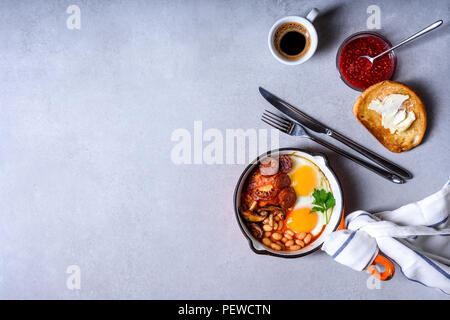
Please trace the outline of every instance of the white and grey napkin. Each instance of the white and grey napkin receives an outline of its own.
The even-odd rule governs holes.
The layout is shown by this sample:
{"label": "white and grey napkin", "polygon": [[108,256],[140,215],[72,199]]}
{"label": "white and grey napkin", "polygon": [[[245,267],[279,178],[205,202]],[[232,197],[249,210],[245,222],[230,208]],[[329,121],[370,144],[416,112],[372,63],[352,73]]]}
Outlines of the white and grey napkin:
{"label": "white and grey napkin", "polygon": [[379,251],[398,264],[403,274],[409,279],[429,287],[437,288],[446,294],[450,294],[450,229],[449,225],[450,201],[450,180],[440,191],[420,201],[403,206],[396,210],[372,214],[364,211],[357,211],[352,213],[345,218],[346,229],[331,233],[324,242],[322,249],[326,252],[336,261],[359,271],[366,269],[373,261]]}

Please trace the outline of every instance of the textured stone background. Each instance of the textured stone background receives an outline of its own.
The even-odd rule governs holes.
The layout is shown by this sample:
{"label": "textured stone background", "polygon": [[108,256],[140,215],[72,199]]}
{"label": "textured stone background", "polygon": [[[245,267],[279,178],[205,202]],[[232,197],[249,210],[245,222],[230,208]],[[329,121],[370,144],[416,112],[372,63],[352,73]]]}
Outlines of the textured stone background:
{"label": "textured stone background", "polygon": [[[334,262],[322,252],[300,259],[288,260],[256,255],[251,252],[236,223],[232,206],[232,192],[244,165],[174,165],[170,158],[172,132],[177,128],[185,128],[192,132],[194,120],[202,120],[204,129],[267,128],[259,119],[263,109],[269,107],[256,90],[260,84],[341,132],[411,170],[416,177],[405,185],[395,185],[346,160],[326,151],[344,187],[347,213],[359,208],[374,211],[393,208],[422,198],[439,189],[449,178],[449,141],[450,99],[449,80],[450,6],[446,1],[354,1],[7,1],[0,2],[0,109],[0,298],[232,298],[241,299],[264,298],[289,299],[329,298],[350,299],[432,298],[447,299],[446,295],[406,280],[400,271],[378,290],[366,289],[368,274],[356,272]],[[381,7],[382,33],[395,43],[441,17],[446,22],[439,30],[397,51],[399,63],[395,79],[413,86],[427,104],[429,127],[422,145],[400,156],[385,150],[353,117],[351,107],[358,94],[339,79],[335,64],[336,51],[343,39],[352,33],[366,29],[367,7],[375,3]],[[285,15],[305,15],[314,6],[323,12],[316,20],[320,41],[317,53],[308,63],[296,67],[283,66],[272,57],[267,47],[267,33],[274,21]],[[65,8],[76,3],[81,9],[82,30],[67,30]],[[81,269],[81,290],[66,289],[66,267],[77,264]],[[318,145],[292,137],[280,136],[281,147],[294,146],[313,151],[324,151]]]}

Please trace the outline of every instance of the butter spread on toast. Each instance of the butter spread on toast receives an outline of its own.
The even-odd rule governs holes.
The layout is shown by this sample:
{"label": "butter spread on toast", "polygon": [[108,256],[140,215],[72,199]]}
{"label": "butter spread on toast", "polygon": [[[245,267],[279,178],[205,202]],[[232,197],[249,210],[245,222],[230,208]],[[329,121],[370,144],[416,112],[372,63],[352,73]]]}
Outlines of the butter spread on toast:
{"label": "butter spread on toast", "polygon": [[380,114],[382,118],[382,123],[383,127],[390,130],[391,134],[393,134],[397,131],[398,132],[402,132],[408,129],[416,118],[414,112],[405,110],[402,106],[404,101],[409,99],[409,95],[395,94],[390,94],[381,101],[377,99],[371,101],[367,109],[373,110]]}

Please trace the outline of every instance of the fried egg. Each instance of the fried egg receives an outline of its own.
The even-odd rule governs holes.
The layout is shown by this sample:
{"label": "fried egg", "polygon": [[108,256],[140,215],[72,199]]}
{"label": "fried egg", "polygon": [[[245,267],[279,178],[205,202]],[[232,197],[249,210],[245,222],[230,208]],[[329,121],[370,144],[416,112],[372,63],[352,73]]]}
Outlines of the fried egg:
{"label": "fried egg", "polygon": [[[297,197],[296,202],[292,209],[287,213],[286,223],[287,227],[295,232],[299,233],[306,232],[316,236],[320,234],[326,224],[326,216],[321,212],[310,212],[313,206],[314,199],[313,194],[314,189],[324,189],[328,192],[331,191],[330,185],[324,174],[317,165],[308,159],[298,155],[289,155],[293,161],[293,166],[289,174],[291,181],[291,185],[295,190]],[[327,215],[331,215],[331,209],[328,209]]]}

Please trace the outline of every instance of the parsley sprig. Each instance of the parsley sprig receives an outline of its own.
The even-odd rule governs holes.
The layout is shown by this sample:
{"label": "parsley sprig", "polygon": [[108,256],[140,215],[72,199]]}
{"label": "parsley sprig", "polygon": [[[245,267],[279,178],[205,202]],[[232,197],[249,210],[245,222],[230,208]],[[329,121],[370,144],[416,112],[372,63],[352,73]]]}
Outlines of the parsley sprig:
{"label": "parsley sprig", "polygon": [[324,189],[314,189],[313,193],[314,201],[311,203],[314,205],[311,211],[310,210],[311,213],[316,212],[323,212],[326,218],[326,222],[328,225],[329,219],[328,214],[326,213],[330,208],[334,207],[336,202],[334,197],[331,192],[328,192]]}

